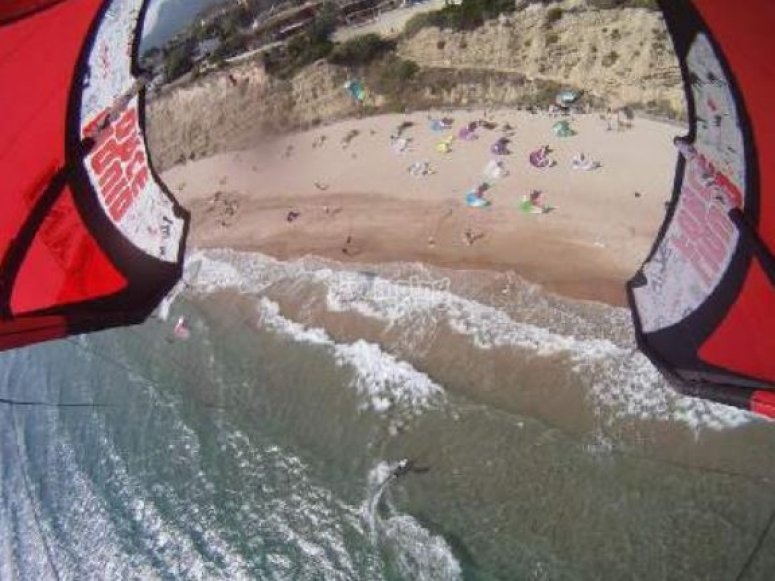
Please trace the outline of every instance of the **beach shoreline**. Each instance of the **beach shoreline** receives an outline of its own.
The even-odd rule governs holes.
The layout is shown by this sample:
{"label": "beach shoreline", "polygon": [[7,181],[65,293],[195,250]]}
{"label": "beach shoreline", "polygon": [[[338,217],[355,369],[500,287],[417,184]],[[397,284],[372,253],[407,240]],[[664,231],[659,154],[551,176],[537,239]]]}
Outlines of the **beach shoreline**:
{"label": "beach shoreline", "polygon": [[[626,129],[611,132],[599,115],[557,116],[506,110],[500,111],[458,111],[443,114],[456,119],[450,131],[434,132],[428,126],[433,113],[394,114],[347,120],[317,129],[267,139],[251,150],[227,153],[173,167],[163,177],[183,205],[192,211],[191,245],[198,248],[229,248],[254,251],[284,260],[313,255],[347,264],[420,263],[459,270],[511,272],[552,292],[575,299],[592,300],[619,306],[626,304],[625,285],[648,254],[664,217],[665,203],[670,197],[676,154],[670,143],[681,130],[674,125],[638,118]],[[539,169],[528,164],[529,153],[542,145],[549,145],[555,166]],[[525,195],[541,190],[543,202],[553,211],[537,214],[522,212]],[[488,208],[467,207],[465,195],[485,182]],[[476,128],[476,139],[459,139],[458,129],[485,116],[492,129]],[[580,152],[602,165],[592,172],[574,169],[570,160]],[[552,126],[560,119],[568,120],[576,135],[563,139],[552,134]],[[494,178],[482,173],[491,160],[499,161],[508,174]],[[492,155],[491,144],[508,134],[508,155]],[[451,152],[438,153],[437,144],[452,135]],[[411,175],[413,164],[430,169],[425,175]]]}

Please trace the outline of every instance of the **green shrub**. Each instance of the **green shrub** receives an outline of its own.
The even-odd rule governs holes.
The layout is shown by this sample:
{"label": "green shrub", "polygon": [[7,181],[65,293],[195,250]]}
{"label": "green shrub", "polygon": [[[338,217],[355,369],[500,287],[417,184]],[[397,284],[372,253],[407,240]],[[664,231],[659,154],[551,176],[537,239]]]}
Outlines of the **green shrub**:
{"label": "green shrub", "polygon": [[436,11],[416,15],[407,22],[404,29],[404,36],[411,37],[425,27],[436,27],[442,29],[451,29],[457,31],[476,29],[483,24],[486,20],[496,18],[501,14],[515,12],[515,0],[462,0],[461,4],[448,6]]}
{"label": "green shrub", "polygon": [[309,37],[313,44],[322,43],[329,41],[331,36],[335,30],[337,25],[337,18],[338,10],[333,2],[325,2],[316,16],[310,28]]}
{"label": "green shrub", "polygon": [[270,74],[285,79],[291,78],[303,67],[329,55],[335,46],[328,40],[313,42],[309,36],[305,34],[294,37],[288,43],[285,52],[274,55],[267,55],[264,60],[265,69]]}
{"label": "green shrub", "polygon": [[588,0],[588,3],[591,7],[601,9],[630,8],[642,8],[644,9],[658,11],[659,7],[656,0]]}
{"label": "green shrub", "polygon": [[433,12],[420,13],[413,16],[407,21],[404,27],[403,35],[408,38],[415,36],[422,28],[437,26],[436,22],[438,17],[437,16],[438,11]]}
{"label": "green shrub", "polygon": [[548,10],[546,14],[545,25],[548,27],[552,26],[555,22],[559,21],[562,17],[563,13],[562,9],[558,7],[553,7]]}
{"label": "green shrub", "polygon": [[395,43],[382,38],[377,34],[371,33],[352,38],[339,45],[335,46],[328,58],[329,61],[335,64],[349,66],[360,66],[365,65],[395,49]]}
{"label": "green shrub", "polygon": [[417,74],[420,68],[414,61],[399,58],[394,55],[391,55],[383,61],[377,72],[375,87],[377,91],[389,96],[399,96],[404,89],[406,84]]}
{"label": "green shrub", "polygon": [[546,40],[545,38],[546,45],[556,44],[559,40],[559,35],[553,32],[546,35]]}
{"label": "green shrub", "polygon": [[274,55],[268,55],[264,57],[265,70],[270,74],[285,79],[291,78],[303,67],[327,56],[332,52],[334,45],[330,40],[330,36],[336,28],[336,7],[328,1],[323,6],[308,30],[304,33],[294,37],[288,42],[285,52]]}
{"label": "green shrub", "polygon": [[191,58],[191,51],[193,47],[187,43],[176,46],[167,53],[165,59],[165,73],[167,81],[171,81],[185,74],[191,70],[193,65]]}
{"label": "green shrub", "polygon": [[618,60],[619,56],[617,52],[611,51],[603,57],[601,62],[602,66],[607,67],[611,66]]}

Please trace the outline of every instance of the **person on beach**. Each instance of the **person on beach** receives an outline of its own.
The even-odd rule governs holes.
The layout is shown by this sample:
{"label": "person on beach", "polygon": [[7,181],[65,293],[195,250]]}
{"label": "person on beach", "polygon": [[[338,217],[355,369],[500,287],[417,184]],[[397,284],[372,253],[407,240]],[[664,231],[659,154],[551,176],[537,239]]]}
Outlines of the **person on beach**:
{"label": "person on beach", "polygon": [[478,239],[484,237],[484,233],[480,232],[474,232],[472,228],[469,227],[464,230],[463,235],[463,239],[464,243],[468,246],[472,246]]}
{"label": "person on beach", "polygon": [[539,190],[533,190],[530,195],[529,199],[531,204],[537,208],[544,209],[544,204],[542,198],[542,192]]}

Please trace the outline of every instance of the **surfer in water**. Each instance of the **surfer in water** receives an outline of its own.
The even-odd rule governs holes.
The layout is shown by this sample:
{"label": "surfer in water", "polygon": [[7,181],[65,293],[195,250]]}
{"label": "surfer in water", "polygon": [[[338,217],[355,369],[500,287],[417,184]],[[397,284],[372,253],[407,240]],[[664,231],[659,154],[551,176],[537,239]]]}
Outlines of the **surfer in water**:
{"label": "surfer in water", "polygon": [[405,458],[398,462],[396,466],[392,469],[392,476],[398,478],[407,474],[411,471],[414,464],[412,460]]}
{"label": "surfer in water", "polygon": [[391,476],[397,478],[404,476],[411,472],[422,473],[426,472],[431,468],[416,466],[416,460],[405,458],[398,462],[392,471]]}

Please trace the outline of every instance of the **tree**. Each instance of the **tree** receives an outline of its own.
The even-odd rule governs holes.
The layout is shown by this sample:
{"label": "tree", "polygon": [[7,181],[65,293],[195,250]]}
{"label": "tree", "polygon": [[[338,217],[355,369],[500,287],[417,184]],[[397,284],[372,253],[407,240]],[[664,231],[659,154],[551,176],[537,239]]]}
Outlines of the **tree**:
{"label": "tree", "polygon": [[337,7],[331,2],[326,2],[321,8],[319,13],[316,16],[310,28],[309,34],[310,40],[312,44],[324,43],[328,41],[335,30],[337,25]]}
{"label": "tree", "polygon": [[165,71],[167,80],[171,81],[185,74],[190,71],[193,65],[191,55],[189,43],[183,43],[172,48],[167,54],[165,60]]}

